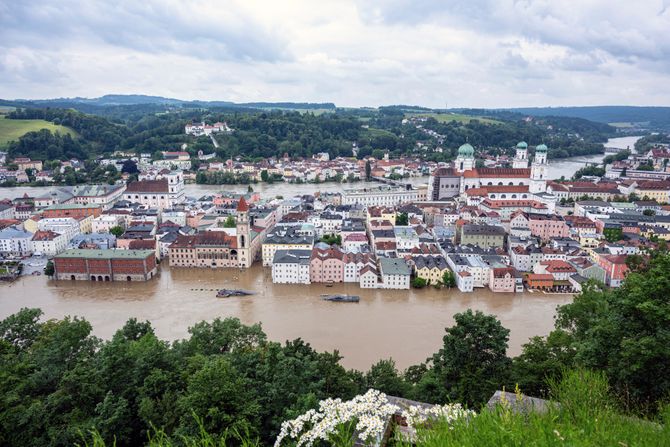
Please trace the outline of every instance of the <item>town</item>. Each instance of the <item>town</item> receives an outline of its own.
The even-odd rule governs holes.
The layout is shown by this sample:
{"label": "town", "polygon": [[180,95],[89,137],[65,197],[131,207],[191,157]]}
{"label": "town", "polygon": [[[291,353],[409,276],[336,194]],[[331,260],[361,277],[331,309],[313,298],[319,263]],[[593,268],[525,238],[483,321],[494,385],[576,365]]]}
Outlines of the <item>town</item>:
{"label": "town", "polygon": [[[279,284],[320,284],[353,283],[364,289],[403,289],[430,287],[454,287],[465,293],[487,288],[493,292],[512,293],[528,290],[555,293],[577,293],[589,279],[618,288],[629,270],[628,258],[654,248],[670,238],[670,172],[666,169],[670,154],[667,145],[658,144],[644,153],[632,154],[611,163],[603,177],[585,176],[577,180],[549,180],[546,145],[518,142],[513,160],[486,160],[480,168],[473,145],[465,143],[458,149],[455,161],[425,165],[430,173],[423,184],[404,183],[406,172],[419,173],[419,167],[407,162],[370,159],[349,162],[348,175],[369,179],[372,165],[377,183],[363,187],[345,186],[341,191],[308,193],[292,197],[265,197],[256,192],[239,193],[223,192],[188,198],[185,189],[188,153],[165,153],[165,160],[136,163],[140,171],[136,180],[108,185],[81,185],[55,188],[45,195],[0,201],[0,255],[9,260],[34,257],[49,259],[48,274],[57,280],[112,281],[151,281],[165,262],[172,268],[247,269],[256,263],[271,271],[272,282]],[[20,170],[42,171],[41,162],[17,158]],[[195,128],[193,132],[231,131],[224,122]],[[311,161],[325,171],[330,162],[326,157]],[[256,176],[259,167],[243,166]],[[400,179],[391,176],[401,170]]]}

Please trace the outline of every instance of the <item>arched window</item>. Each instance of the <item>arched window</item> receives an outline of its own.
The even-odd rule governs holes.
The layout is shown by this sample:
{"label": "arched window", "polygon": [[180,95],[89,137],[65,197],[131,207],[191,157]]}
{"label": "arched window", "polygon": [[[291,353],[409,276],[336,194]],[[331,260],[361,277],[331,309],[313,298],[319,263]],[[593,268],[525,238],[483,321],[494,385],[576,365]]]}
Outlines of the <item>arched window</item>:
{"label": "arched window", "polygon": [[95,275],[92,275],[91,278],[92,281],[96,281],[96,279]]}
{"label": "arched window", "polygon": [[513,186],[513,182],[510,181],[508,184],[509,186]]}
{"label": "arched window", "polygon": [[498,186],[502,186],[503,184],[503,182],[498,182]]}
{"label": "arched window", "polygon": [[71,275],[71,280],[75,280],[75,275]]}
{"label": "arched window", "polygon": [[516,194],[512,194],[511,198],[514,199],[518,198],[517,197],[517,195]]}
{"label": "arched window", "polygon": [[129,283],[131,281],[131,277],[129,276],[128,275],[126,279]]}

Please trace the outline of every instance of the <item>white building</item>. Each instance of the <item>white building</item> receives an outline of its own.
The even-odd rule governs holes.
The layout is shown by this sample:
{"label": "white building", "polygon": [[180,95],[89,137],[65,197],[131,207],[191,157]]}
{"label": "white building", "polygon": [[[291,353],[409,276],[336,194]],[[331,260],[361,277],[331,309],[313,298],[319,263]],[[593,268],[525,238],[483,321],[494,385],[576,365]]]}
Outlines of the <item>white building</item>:
{"label": "white building", "polygon": [[379,259],[382,281],[382,287],[388,289],[410,289],[410,281],[411,271],[409,267],[403,259],[383,257]]}
{"label": "white building", "polygon": [[55,218],[45,218],[38,221],[38,229],[41,231],[50,231],[64,235],[67,239],[68,243],[74,236],[81,233],[81,229],[80,222],[76,219],[69,217],[57,217]]}
{"label": "white building", "polygon": [[468,271],[464,270],[455,274],[456,284],[460,291],[465,292],[473,292],[474,286],[474,278]]}
{"label": "white building", "polygon": [[361,270],[359,280],[359,287],[366,289],[374,289],[379,286],[378,277],[378,273],[375,267],[371,266],[366,266]]}
{"label": "white building", "polygon": [[14,226],[11,226],[0,230],[0,254],[7,256],[28,256],[33,253],[32,242],[33,233],[20,229]]}
{"label": "white building", "polygon": [[34,234],[32,239],[33,251],[36,253],[41,253],[50,257],[54,256],[66,250],[68,246],[69,241],[64,234],[60,234],[52,231],[38,231]]}
{"label": "white building", "polygon": [[342,195],[341,204],[348,205],[359,204],[365,206],[394,206],[402,204],[426,200],[426,189],[417,189],[407,190],[403,188],[388,186],[381,186],[373,188],[351,189],[345,189]]}
{"label": "white building", "polygon": [[310,266],[311,250],[277,250],[274,256],[272,264],[272,282],[278,284],[310,284]]}
{"label": "white building", "polygon": [[103,214],[93,219],[92,226],[92,233],[109,233],[110,229],[117,226],[125,227],[125,220],[122,215],[110,214]]}
{"label": "white building", "polygon": [[185,201],[184,184],[184,179],[181,171],[168,172],[162,171],[150,179],[145,178],[128,184],[123,196],[124,200],[139,203],[150,208],[164,209],[165,208],[171,208]]}

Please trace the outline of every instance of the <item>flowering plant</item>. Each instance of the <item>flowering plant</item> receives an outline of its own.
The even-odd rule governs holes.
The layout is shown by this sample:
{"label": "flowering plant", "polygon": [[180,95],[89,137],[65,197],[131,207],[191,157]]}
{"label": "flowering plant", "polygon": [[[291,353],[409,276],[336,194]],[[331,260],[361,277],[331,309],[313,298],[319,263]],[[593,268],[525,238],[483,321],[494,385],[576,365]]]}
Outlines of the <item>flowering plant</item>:
{"label": "flowering plant", "polygon": [[411,406],[403,410],[397,405],[390,403],[384,393],[373,389],[348,401],[337,399],[327,399],[320,402],[318,410],[312,409],[295,419],[283,422],[278,436],[275,442],[275,447],[280,447],[286,439],[296,440],[296,447],[311,447],[320,441],[339,446],[352,446],[356,441],[355,432],[358,439],[367,445],[380,445],[392,415],[401,414],[409,425],[422,424],[433,418],[444,418],[449,422],[461,417],[474,415],[474,412],[464,409],[459,405],[450,405],[427,407]]}

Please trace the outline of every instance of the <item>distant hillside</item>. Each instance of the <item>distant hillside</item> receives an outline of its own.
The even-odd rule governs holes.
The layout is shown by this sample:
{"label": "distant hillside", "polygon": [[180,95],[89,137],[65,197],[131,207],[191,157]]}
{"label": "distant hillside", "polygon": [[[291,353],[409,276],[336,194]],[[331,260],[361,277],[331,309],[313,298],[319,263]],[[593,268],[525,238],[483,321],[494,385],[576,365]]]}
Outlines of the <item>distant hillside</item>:
{"label": "distant hillside", "polygon": [[54,133],[58,132],[63,135],[68,134],[72,136],[77,136],[76,132],[70,128],[47,121],[39,119],[19,120],[21,119],[5,119],[4,115],[0,115],[0,149],[11,141],[15,141],[29,132],[34,132],[42,129],[46,129]]}
{"label": "distant hillside", "polygon": [[0,105],[15,106],[44,106],[82,109],[81,105],[99,107],[144,105],[167,106],[173,106],[189,108],[212,107],[270,109],[293,109],[297,110],[336,109],[335,104],[331,103],[261,102],[237,103],[229,101],[210,101],[186,100],[146,95],[128,95],[111,94],[96,98],[61,98],[30,100],[19,99],[15,100],[0,100]]}
{"label": "distant hillside", "polygon": [[626,106],[592,106],[588,107],[547,107],[525,108],[516,108],[504,109],[510,111],[533,116],[559,116],[583,118],[592,121],[606,123],[641,123],[641,127],[666,129],[670,130],[670,107],[648,107]]}

